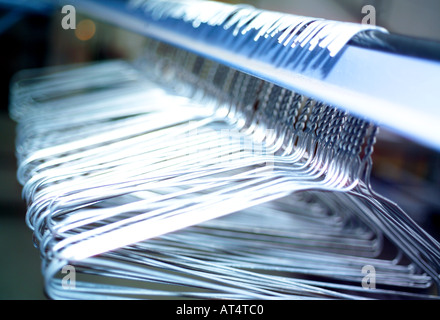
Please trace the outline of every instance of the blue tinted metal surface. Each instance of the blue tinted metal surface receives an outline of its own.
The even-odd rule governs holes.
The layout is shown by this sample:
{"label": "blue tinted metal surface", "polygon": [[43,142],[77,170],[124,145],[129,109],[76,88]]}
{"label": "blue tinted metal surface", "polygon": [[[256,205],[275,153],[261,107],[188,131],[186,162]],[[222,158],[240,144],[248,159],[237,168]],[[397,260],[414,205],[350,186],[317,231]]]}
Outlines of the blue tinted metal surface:
{"label": "blue tinted metal surface", "polygon": [[325,49],[310,51],[287,47],[275,47],[261,39],[257,42],[249,40],[252,36],[232,38],[221,28],[205,25],[195,28],[182,20],[170,19],[157,21],[140,10],[130,9],[124,1],[81,1],[70,1],[81,11],[95,18],[136,32],[193,52],[298,92],[341,108],[370,120],[399,134],[429,147],[440,150],[440,108],[439,104],[440,88],[440,62],[410,57],[348,45],[335,57],[331,58]]}

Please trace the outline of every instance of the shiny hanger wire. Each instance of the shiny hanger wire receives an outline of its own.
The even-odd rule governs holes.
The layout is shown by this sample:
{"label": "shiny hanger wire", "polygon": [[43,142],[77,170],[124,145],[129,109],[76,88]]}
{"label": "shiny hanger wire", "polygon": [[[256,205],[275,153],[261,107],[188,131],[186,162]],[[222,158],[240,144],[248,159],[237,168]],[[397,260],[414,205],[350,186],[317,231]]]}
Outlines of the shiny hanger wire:
{"label": "shiny hanger wire", "polygon": [[[428,250],[431,250],[436,256],[438,262],[438,247],[437,243],[434,242],[434,248],[431,247],[430,249],[428,246]],[[417,225],[410,221],[410,222],[412,225],[414,227],[419,230],[420,230],[420,226],[419,228]],[[427,237],[428,235],[427,241],[432,241],[432,240],[428,234]],[[425,235],[424,235],[426,238],[426,234],[424,231]],[[403,212],[404,216],[406,215]],[[368,157],[365,158],[368,159]],[[400,213],[398,212],[397,212],[398,214]],[[406,219],[408,219],[407,217]],[[424,249],[426,249],[425,247]],[[425,241],[426,243],[426,240]],[[435,277],[435,274],[434,275]]]}
{"label": "shiny hanger wire", "polygon": [[[282,219],[280,224],[274,223],[273,219],[277,220],[277,213],[265,210],[261,210],[253,220],[244,213],[241,215],[232,215],[221,219],[227,224],[219,224],[213,221],[207,223],[208,229],[206,235],[212,238],[203,240],[200,237],[200,231],[203,230],[203,224],[199,227],[194,227],[196,232],[191,236],[191,228],[176,234],[169,234],[157,240],[153,240],[143,243],[139,243],[135,245],[134,251],[129,247],[121,250],[131,254],[128,256],[124,254],[130,261],[139,263],[154,264],[154,252],[160,252],[162,264],[166,261],[170,265],[161,265],[165,270],[169,269],[173,269],[177,270],[182,268],[182,264],[185,258],[188,263],[186,273],[197,275],[197,273],[190,270],[197,270],[197,264],[202,263],[200,267],[203,271],[204,277],[211,279],[212,273],[205,273],[209,271],[215,274],[223,273],[229,276],[232,274],[237,277],[237,272],[230,268],[246,268],[247,262],[253,270],[261,268],[264,270],[276,270],[295,271],[301,273],[301,267],[295,270],[290,259],[295,256],[295,249],[291,247],[287,248],[287,251],[283,251],[282,247],[276,245],[272,248],[269,247],[267,252],[263,249],[267,245],[272,246],[274,242],[265,243],[264,239],[259,239],[244,230],[244,239],[239,241],[246,241],[242,243],[232,240],[237,238],[237,236],[233,237],[229,234],[232,230],[237,230],[237,226],[250,224],[250,230],[254,230],[255,227],[261,226],[262,216],[257,216],[263,213],[271,222],[266,225],[272,225],[275,231],[275,235],[285,229],[291,231],[287,228],[288,224]],[[303,272],[309,274],[324,272],[321,276],[326,274],[325,270],[320,271],[315,268],[324,267],[328,264],[334,265],[336,269],[328,269],[337,279],[338,275],[338,270],[343,272],[344,276],[349,277],[344,268],[338,269],[336,266],[339,259],[342,264],[348,263],[347,267],[353,264],[352,257],[346,256],[330,255],[326,265],[325,253],[313,257],[313,251],[308,253],[300,250],[297,257],[299,265],[303,267]],[[382,267],[389,270],[390,274],[382,274],[384,282],[394,283],[392,279],[396,279],[394,285],[401,286],[405,286],[404,281],[409,281],[413,283],[412,285],[408,283],[406,285],[412,286],[416,281],[425,281],[423,275],[419,277],[415,275],[413,279],[406,278],[405,273],[412,273],[411,269],[397,266],[393,261],[377,261],[365,259],[359,257],[355,260],[359,263],[359,269],[362,264],[371,264],[376,265],[379,271]],[[349,290],[360,293],[359,299],[366,292],[358,286],[332,284],[331,282],[323,283],[298,279],[290,279],[287,283],[285,280],[282,284],[284,291],[284,295],[272,293],[272,297],[279,298],[298,298],[308,296],[307,291],[297,292],[301,295],[295,297],[292,286],[297,280],[304,284],[327,288],[332,288],[332,290]],[[101,288],[101,293],[106,294],[111,293],[125,295],[133,294],[141,296],[150,294],[154,296],[154,291],[148,290],[140,290],[135,293],[133,288],[119,288],[109,287]],[[183,280],[174,277],[173,280],[164,280],[168,276],[163,273],[154,275],[155,282],[167,281],[171,281],[177,285],[199,286],[202,288],[210,288],[209,283],[203,282],[202,283],[192,282],[188,279]],[[126,272],[113,275],[120,278],[135,279],[142,282],[148,282],[151,276],[148,270],[133,270],[132,268],[128,276]],[[245,279],[244,289],[248,290],[247,298],[256,298],[252,293],[251,279],[255,279],[254,285],[263,286],[261,277],[252,273],[247,272],[243,275]],[[402,297],[422,298],[424,297],[416,294],[408,294],[404,292],[383,290],[380,289],[375,291],[376,297],[389,295],[393,296],[398,295]],[[234,290],[227,287],[232,283],[225,282],[226,287],[210,287],[218,293],[205,293],[203,297],[209,297],[214,298],[223,296],[218,292]],[[321,299],[327,295],[340,298],[354,298],[357,296],[348,296],[329,291],[316,291],[317,296],[322,295]],[[281,290],[276,276],[272,277],[265,274],[266,280],[270,280],[270,286],[265,288],[271,290]],[[80,267],[86,267],[89,272],[100,263],[93,257],[91,261],[86,260],[80,263]],[[106,269],[110,275],[115,268],[121,268],[128,271],[121,260],[119,263],[112,264],[107,262]],[[225,232],[226,239],[222,234],[213,234],[209,228],[219,228]],[[110,254],[107,258],[111,257],[117,260],[119,259],[126,260],[117,252]],[[181,296],[198,297],[197,293],[184,292],[180,292]],[[65,297],[73,293],[60,290],[59,294]],[[310,260],[312,269],[308,271],[307,267],[303,264]],[[259,298],[271,298],[270,290],[265,296],[256,296]],[[359,276],[356,272],[356,267],[354,267],[353,282]],[[225,250],[219,252],[214,249],[218,245]],[[207,258],[210,262],[208,264],[198,260]],[[274,253],[275,262],[270,260],[271,253]],[[141,275],[146,272],[150,277],[146,278]],[[85,293],[91,294],[90,289],[87,293],[87,286],[84,287]],[[221,259],[222,252],[229,252]],[[286,261],[286,268],[282,266],[282,261]],[[95,272],[99,275],[103,271],[99,269]],[[248,259],[243,260],[243,256],[249,255]],[[51,283],[54,288],[58,287],[56,283]],[[164,255],[170,257],[164,261]],[[215,261],[222,264],[216,266]],[[239,283],[234,282],[235,288]],[[245,249],[245,242],[249,248]],[[264,286],[268,285],[268,282],[264,282]],[[217,241],[213,237],[219,237]],[[228,247],[229,241],[232,247]],[[230,266],[225,270],[224,266]],[[194,246],[195,252],[191,251]],[[402,274],[399,279],[398,273]],[[227,222],[229,218],[232,222]],[[202,276],[201,272],[197,276]],[[221,282],[221,278],[216,279]],[[326,221],[323,218],[321,222]],[[193,257],[190,259],[184,257]],[[156,294],[160,295],[161,291]],[[207,252],[200,250],[208,250]],[[257,253],[261,252],[261,256]],[[313,287],[308,287],[309,290]],[[245,240],[249,238],[250,241]],[[188,234],[189,238],[185,235]],[[105,257],[102,258],[106,261]],[[402,281],[400,285],[398,283]]]}

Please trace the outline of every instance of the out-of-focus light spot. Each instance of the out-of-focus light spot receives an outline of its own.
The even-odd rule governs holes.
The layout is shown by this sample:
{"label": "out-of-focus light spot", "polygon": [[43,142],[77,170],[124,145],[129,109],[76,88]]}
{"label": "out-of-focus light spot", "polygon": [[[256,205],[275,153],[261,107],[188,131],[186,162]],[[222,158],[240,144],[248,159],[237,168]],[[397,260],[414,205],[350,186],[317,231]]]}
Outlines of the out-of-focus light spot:
{"label": "out-of-focus light spot", "polygon": [[90,40],[94,35],[96,31],[96,27],[94,22],[90,19],[86,19],[81,21],[77,24],[75,31],[75,34],[78,39],[84,41]]}

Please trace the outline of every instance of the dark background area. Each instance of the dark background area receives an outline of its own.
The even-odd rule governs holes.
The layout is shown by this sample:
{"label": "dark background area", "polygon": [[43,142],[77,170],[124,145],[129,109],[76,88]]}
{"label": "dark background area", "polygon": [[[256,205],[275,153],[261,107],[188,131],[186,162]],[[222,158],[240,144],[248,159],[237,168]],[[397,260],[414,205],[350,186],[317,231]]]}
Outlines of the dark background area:
{"label": "dark background area", "polygon": [[[68,31],[61,29],[59,12],[49,8],[45,13],[37,13],[15,7],[0,10],[0,37],[1,44],[0,91],[0,177],[1,184],[0,199],[0,249],[3,254],[0,260],[0,299],[45,299],[39,254],[32,242],[32,233],[25,223],[26,206],[21,198],[21,187],[16,180],[15,135],[15,124],[9,117],[8,112],[10,80],[18,70],[109,58],[113,57],[109,53],[104,58],[99,50],[93,50],[94,43],[84,43],[74,37],[72,29]],[[58,37],[65,40],[59,42]]]}
{"label": "dark background area", "polygon": [[[60,10],[51,8],[38,12],[20,9],[18,5],[11,7],[0,5],[1,68],[0,73],[0,177],[1,184],[0,201],[0,249],[3,254],[0,261],[0,299],[45,299],[38,250],[32,245],[32,233],[27,227],[24,220],[26,208],[21,198],[21,188],[16,179],[16,161],[14,153],[15,123],[8,117],[9,87],[11,78],[18,70],[87,61],[117,58],[131,59],[137,56],[144,40],[139,36],[96,22],[96,35],[87,41],[82,41],[77,38],[72,30],[65,30],[60,27],[61,17]],[[381,130],[374,157],[375,189],[395,200],[438,239],[440,220],[440,154],[385,131]],[[371,4],[376,5],[378,16],[376,22],[393,32],[440,41],[440,2],[436,0],[412,1],[317,0],[275,1],[246,1],[262,8],[333,19],[360,22],[362,5]],[[78,16],[78,22],[84,17]]]}
{"label": "dark background area", "polygon": [[[21,188],[16,179],[16,162],[14,151],[15,123],[9,119],[8,112],[9,83],[12,76],[15,72],[24,68],[34,68],[46,65],[47,52],[49,47],[49,38],[50,20],[47,15],[31,14],[22,17],[14,24],[0,34],[1,47],[0,86],[0,103],[1,107],[0,116],[0,177],[1,181],[0,204],[0,249],[3,253],[0,266],[0,299],[43,299],[41,270],[38,251],[32,245],[32,233],[27,227],[24,221],[24,216],[26,209],[21,197]],[[1,10],[0,16],[4,17],[10,14],[10,10]]]}

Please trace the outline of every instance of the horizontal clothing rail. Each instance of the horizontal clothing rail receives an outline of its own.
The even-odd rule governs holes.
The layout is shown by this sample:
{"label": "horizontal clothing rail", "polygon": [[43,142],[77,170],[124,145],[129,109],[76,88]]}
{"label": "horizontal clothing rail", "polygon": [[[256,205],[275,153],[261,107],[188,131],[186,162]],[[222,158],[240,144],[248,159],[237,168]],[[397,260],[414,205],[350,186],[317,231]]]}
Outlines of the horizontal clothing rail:
{"label": "horizontal clothing rail", "polygon": [[324,48],[309,49],[298,45],[292,49],[291,45],[274,47],[274,41],[265,46],[264,41],[273,40],[262,37],[256,41],[253,36],[239,34],[235,37],[228,37],[224,25],[219,25],[190,21],[169,16],[158,18],[138,5],[132,5],[143,1],[93,0],[69,1],[78,11],[98,20],[129,30],[191,52],[283,87],[327,103],[373,122],[380,126],[432,149],[440,150],[440,92],[438,82],[440,78],[440,44],[391,35],[374,29],[355,34],[338,52],[331,54]]}

